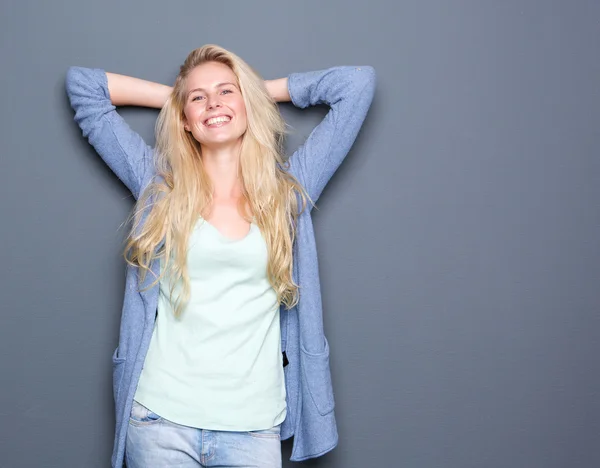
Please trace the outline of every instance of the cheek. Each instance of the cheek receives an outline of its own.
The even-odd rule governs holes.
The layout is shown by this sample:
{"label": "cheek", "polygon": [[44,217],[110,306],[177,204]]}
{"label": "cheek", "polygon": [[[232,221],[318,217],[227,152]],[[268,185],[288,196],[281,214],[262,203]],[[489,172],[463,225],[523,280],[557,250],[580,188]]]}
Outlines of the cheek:
{"label": "cheek", "polygon": [[200,114],[202,113],[196,110],[196,111],[192,108],[188,107],[183,110],[185,111],[184,112],[185,120],[189,126],[192,126],[197,125],[200,120]]}
{"label": "cheek", "polygon": [[237,105],[236,109],[236,113],[244,123],[244,126],[248,125],[247,124],[247,115],[245,106],[243,101],[242,101]]}
{"label": "cheek", "polygon": [[186,130],[189,130],[189,127],[192,121],[192,116],[188,109],[186,108],[184,108],[183,115],[184,115],[183,120],[184,126]]}

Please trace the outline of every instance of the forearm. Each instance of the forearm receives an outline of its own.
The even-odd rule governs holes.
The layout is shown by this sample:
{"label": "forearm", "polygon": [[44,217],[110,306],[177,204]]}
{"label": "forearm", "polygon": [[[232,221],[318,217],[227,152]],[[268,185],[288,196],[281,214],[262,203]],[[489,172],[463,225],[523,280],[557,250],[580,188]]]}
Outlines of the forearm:
{"label": "forearm", "polygon": [[265,85],[269,93],[273,99],[277,102],[287,102],[291,100],[291,98],[288,89],[288,77],[272,80],[266,80]]}
{"label": "forearm", "polygon": [[135,106],[141,106],[153,108],[162,108],[173,89],[169,86],[129,76],[106,72],[108,87],[112,104],[116,106],[130,105]]}
{"label": "forearm", "polygon": [[[116,106],[132,105],[133,106],[141,106],[155,108],[162,108],[172,90],[172,87],[158,83],[120,74],[106,72],[108,86],[112,104]],[[287,102],[291,100],[288,89],[288,77],[271,80],[266,80],[265,85],[272,98],[277,102]]]}

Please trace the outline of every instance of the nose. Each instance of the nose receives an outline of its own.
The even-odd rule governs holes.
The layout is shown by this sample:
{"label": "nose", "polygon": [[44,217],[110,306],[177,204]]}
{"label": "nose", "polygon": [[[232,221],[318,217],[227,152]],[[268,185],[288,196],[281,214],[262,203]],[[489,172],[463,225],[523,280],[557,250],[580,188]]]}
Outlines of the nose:
{"label": "nose", "polygon": [[209,109],[220,108],[221,106],[218,96],[214,95],[215,96],[210,96],[208,97],[207,108]]}

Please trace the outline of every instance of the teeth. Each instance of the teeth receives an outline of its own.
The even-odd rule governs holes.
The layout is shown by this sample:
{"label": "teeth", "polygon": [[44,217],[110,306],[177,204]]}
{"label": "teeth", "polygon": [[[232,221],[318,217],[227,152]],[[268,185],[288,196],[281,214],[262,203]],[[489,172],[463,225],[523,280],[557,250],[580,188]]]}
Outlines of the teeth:
{"label": "teeth", "polygon": [[206,124],[209,125],[217,124],[218,123],[227,122],[231,120],[228,116],[222,116],[220,117],[212,118],[208,120],[207,120]]}

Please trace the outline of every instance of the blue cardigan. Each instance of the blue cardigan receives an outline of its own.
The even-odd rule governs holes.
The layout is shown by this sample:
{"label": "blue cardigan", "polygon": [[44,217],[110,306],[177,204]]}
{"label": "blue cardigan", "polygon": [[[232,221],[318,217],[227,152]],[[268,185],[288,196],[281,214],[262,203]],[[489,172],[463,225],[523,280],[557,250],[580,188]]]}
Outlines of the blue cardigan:
{"label": "blue cardigan", "polygon": [[[322,308],[316,246],[310,212],[307,208],[299,218],[294,252],[294,279],[300,286],[299,304],[290,310],[281,309],[281,339],[289,364],[284,368],[288,411],[280,433],[283,440],[294,437],[291,461],[299,461],[323,455],[337,446],[338,436],[334,413],[334,400],[329,363],[329,348],[323,329]],[[330,107],[329,112],[304,143],[290,158],[289,172],[295,176],[315,202],[328,182],[351,148],[369,109],[375,91],[375,72],[371,66],[355,67],[343,66],[318,71],[290,74],[288,87],[293,104],[300,108],[323,103]],[[110,100],[105,70],[70,66],[66,79],[66,90],[75,114],[75,119],[88,141],[137,199],[154,176],[152,160],[154,151],[127,124],[116,111]],[[113,355],[113,385],[116,415],[116,427],[112,460],[112,467],[123,467],[128,420],[135,392],[153,331],[159,291],[158,285],[144,292],[138,292],[138,268],[127,266],[126,283],[118,346]],[[159,275],[159,261],[152,264],[153,273]],[[142,287],[146,287],[154,280],[149,273]]]}

